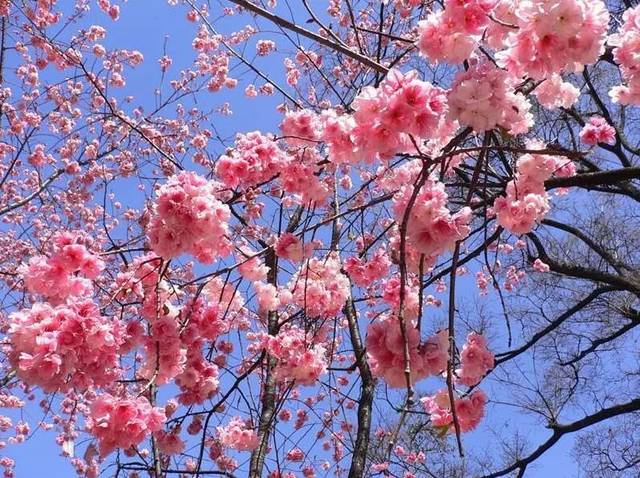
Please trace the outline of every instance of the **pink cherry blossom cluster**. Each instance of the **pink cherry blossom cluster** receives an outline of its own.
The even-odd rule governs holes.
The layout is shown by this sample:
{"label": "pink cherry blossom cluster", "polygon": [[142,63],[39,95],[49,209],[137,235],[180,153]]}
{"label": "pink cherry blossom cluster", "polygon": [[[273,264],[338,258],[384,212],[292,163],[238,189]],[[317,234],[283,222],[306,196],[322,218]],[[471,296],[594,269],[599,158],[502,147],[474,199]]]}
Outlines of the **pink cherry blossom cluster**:
{"label": "pink cherry blossom cluster", "polygon": [[273,139],[266,136],[257,131],[237,135],[234,148],[218,159],[215,169],[216,174],[227,187],[232,188],[240,187],[244,188],[252,187],[269,180],[277,175],[284,164],[288,161],[288,157]]}
{"label": "pink cherry blossom cluster", "polygon": [[154,434],[158,448],[161,453],[165,455],[175,455],[183,452],[185,448],[185,443],[180,437],[179,432],[179,428],[170,432],[160,431]]}
{"label": "pink cherry blossom cluster", "polygon": [[416,70],[404,74],[393,68],[377,88],[369,86],[362,89],[351,105],[356,112],[352,115],[344,114],[340,115],[334,110],[326,110],[320,115],[316,115],[309,111],[300,111],[287,114],[281,125],[286,141],[293,146],[309,146],[321,141],[327,145],[329,160],[337,164],[354,164],[361,160],[389,159],[399,152],[415,150],[414,141],[439,137],[442,129],[445,125],[446,101],[445,91],[419,79]]}
{"label": "pink cherry blossom cluster", "polygon": [[475,333],[470,333],[465,344],[460,355],[461,366],[456,372],[458,382],[468,386],[473,386],[479,383],[489,370],[494,367],[494,355],[487,349],[487,341],[482,335]]}
{"label": "pink cherry blossom cluster", "polygon": [[276,379],[281,382],[294,381],[298,384],[310,386],[315,384],[321,375],[325,373],[327,366],[326,347],[311,335],[296,326],[291,326],[280,330],[276,336],[265,334],[250,335],[255,340],[251,350],[263,349],[278,361],[275,371]]}
{"label": "pink cherry blossom cluster", "polygon": [[238,271],[242,276],[244,278],[252,282],[261,281],[266,280],[269,271],[269,267],[267,267],[256,253],[247,247],[242,247],[240,251],[238,263]]}
{"label": "pink cherry blossom cluster", "polygon": [[275,249],[276,255],[280,258],[295,262],[301,262],[306,257],[311,257],[312,254],[318,243],[312,242],[305,244],[294,234],[288,232],[281,235],[277,240],[275,244]]}
{"label": "pink cherry blossom cluster", "polygon": [[216,197],[220,186],[213,181],[208,181],[195,173],[185,171],[169,178],[157,191],[157,200],[153,207],[151,220],[147,232],[152,250],[166,260],[183,253],[194,254],[202,263],[212,263],[217,257],[229,255],[231,245],[228,236],[229,208]]}
{"label": "pink cherry blossom cluster", "polygon": [[186,360],[186,352],[180,341],[180,325],[178,321],[179,310],[166,299],[167,293],[166,285],[161,283],[150,291],[145,296],[144,302],[147,306],[148,312],[143,316],[149,324],[149,332],[143,339],[145,359],[138,371],[139,376],[160,385],[168,383],[179,374],[183,372]]}
{"label": "pink cherry blossom cluster", "polygon": [[380,159],[387,160],[400,152],[415,151],[414,141],[439,137],[440,130],[444,124],[444,116],[447,110],[447,103],[444,90],[418,79],[418,74],[415,70],[404,74],[397,70],[391,70],[377,88],[371,87],[363,88],[353,102],[355,125],[351,135],[356,148],[357,158],[367,160]]}
{"label": "pink cherry blossom cluster", "polygon": [[102,393],[91,403],[89,416],[87,420],[87,430],[97,438],[101,457],[105,457],[117,448],[126,450],[139,444],[153,433],[161,430],[165,419],[164,409],[152,406],[144,396],[119,398],[107,393]]}
{"label": "pink cherry blossom cluster", "polygon": [[558,108],[570,108],[577,100],[580,94],[579,89],[570,83],[563,81],[562,77],[558,74],[553,74],[534,90],[533,93],[544,107],[551,109]]}
{"label": "pink cherry blossom cluster", "polygon": [[353,164],[361,158],[356,153],[355,137],[353,135],[356,125],[356,121],[352,115],[346,114],[339,115],[333,110],[324,110],[320,121],[323,126],[321,137],[327,147],[327,152],[329,160],[336,164]]}
{"label": "pink cherry blossom cluster", "polygon": [[306,311],[307,316],[328,318],[336,316],[342,309],[350,292],[350,284],[348,279],[341,271],[341,263],[339,258],[334,252],[323,258],[314,257],[307,260],[294,275],[289,283],[288,287],[292,294],[293,303]]}
{"label": "pink cherry blossom cluster", "polygon": [[293,146],[314,146],[316,142],[320,139],[321,127],[321,122],[319,118],[314,112],[307,109],[303,109],[298,111],[293,111],[287,112],[280,126],[283,136],[287,143]]}
{"label": "pink cherry blossom cluster", "polygon": [[[485,406],[487,402],[487,396],[480,390],[476,390],[465,398],[458,398],[454,400],[454,405],[458,422],[462,432],[467,432],[472,430],[477,427],[484,415]],[[454,420],[448,390],[444,389],[437,392],[435,395],[424,397],[420,400],[425,410],[430,416],[431,422],[435,427],[444,428],[450,433],[455,433]]]}
{"label": "pink cherry blossom cluster", "polygon": [[[575,174],[575,164],[570,160],[562,156],[555,156],[540,154],[524,154],[518,159],[516,167],[516,178],[508,183],[506,189],[506,197],[495,198],[493,209],[499,224],[509,231],[515,234],[524,234],[530,232],[537,221],[542,220],[550,209],[549,198],[543,183],[554,174],[559,177],[567,177]],[[540,143],[534,142],[529,144],[531,148],[541,147]]]}
{"label": "pink cherry blossom cluster", "polygon": [[473,65],[466,71],[462,71],[457,74],[448,95],[449,109],[449,117],[453,120],[457,120],[460,124],[469,126],[479,133],[492,129],[498,126],[506,129],[512,134],[519,134],[526,133],[533,124],[533,117],[530,111],[531,104],[522,92],[515,92],[515,88],[518,82],[518,78],[509,72],[498,68],[492,63],[485,61]]}
{"label": "pink cherry blossom cluster", "polygon": [[610,35],[608,39],[608,44],[614,46],[613,53],[615,62],[619,65],[621,74],[625,84],[616,86],[611,89],[609,93],[613,101],[625,105],[640,105],[640,66],[638,63],[638,57],[640,54],[640,5],[625,11],[622,18],[623,24],[616,34]]}
{"label": "pink cherry blossom cluster", "polygon": [[[373,374],[384,379],[389,387],[397,388],[406,387],[404,345],[398,316],[386,314],[368,326],[366,341],[366,347]],[[407,345],[409,350],[409,358],[412,384],[430,375],[436,375],[442,372],[446,367],[448,352],[448,340],[446,331],[441,331],[427,339],[423,344],[420,340],[420,335],[414,324],[406,322]]]}
{"label": "pink cherry blossom cluster", "polygon": [[263,282],[255,282],[253,286],[256,292],[256,296],[260,313],[264,314],[264,313],[278,310],[278,308],[286,303],[290,302],[291,295],[289,291],[287,290],[278,291],[276,287],[272,284]]}
{"label": "pink cherry blossom cluster", "polygon": [[546,273],[550,271],[550,266],[541,260],[541,259],[537,258],[533,263],[532,266],[535,271],[542,273]]}
{"label": "pink cherry blossom cluster", "polygon": [[373,283],[384,278],[388,275],[391,263],[386,250],[382,247],[375,251],[370,260],[367,261],[360,257],[352,256],[345,260],[344,269],[355,285],[362,287],[368,287]]}
{"label": "pink cherry blossom cluster", "polygon": [[[219,158],[216,164],[215,172],[227,187],[245,189],[254,187],[273,179],[277,179],[283,189],[288,193],[298,195],[304,203],[313,202],[324,202],[330,190],[325,183],[318,178],[317,171],[321,158],[312,146],[289,154],[283,150],[275,140],[256,131],[245,135],[239,134],[236,138],[235,147]],[[313,113],[302,110],[301,114],[291,113],[286,116],[282,126],[284,131],[297,128],[304,118],[314,118]],[[302,127],[303,131],[295,132],[285,138],[288,144],[298,145],[307,142],[296,135],[312,134],[312,129],[307,130]]]}
{"label": "pink cherry blossom cluster", "polygon": [[[436,179],[428,179],[422,187],[416,196],[406,222],[406,230],[408,242],[420,253],[432,259],[445,252],[453,250],[456,242],[465,239],[470,231],[468,224],[472,219],[471,208],[464,207],[454,214],[448,209],[448,196],[445,190],[445,185]],[[413,187],[403,187],[393,198],[393,208],[397,223],[402,224],[405,219],[406,210],[409,205],[414,191]]]}
{"label": "pink cherry blossom cluster", "polygon": [[216,428],[218,438],[222,446],[240,451],[250,451],[254,449],[258,446],[258,437],[256,431],[251,428],[251,424],[239,417],[235,417],[230,420],[228,424],[224,426],[220,426]]}
{"label": "pink cherry blossom cluster", "polygon": [[[419,305],[419,284],[415,277],[409,277],[405,285],[404,296],[404,300],[402,305],[404,316],[408,319],[412,320],[417,319],[420,314]],[[402,287],[401,286],[400,274],[396,274],[383,282],[382,299],[396,314],[400,314],[400,299]]]}
{"label": "pink cherry blossom cluster", "polygon": [[184,306],[181,311],[180,322],[184,324],[180,336],[182,347],[186,349],[186,359],[184,370],[176,377],[175,381],[181,392],[178,396],[178,402],[187,405],[201,403],[210,398],[218,391],[219,382],[218,378],[219,370],[217,365],[205,359],[203,355],[203,349],[207,343],[214,341],[222,334],[229,331],[231,321],[223,319],[220,313],[220,304],[210,304],[199,298]]}
{"label": "pink cherry blossom cluster", "polygon": [[104,262],[97,256],[88,251],[85,245],[79,243],[81,236],[71,233],[57,234],[53,241],[53,252],[49,255],[40,255],[31,257],[27,264],[20,267],[19,272],[23,277],[27,290],[32,293],[42,295],[49,303],[58,304],[63,302],[70,297],[88,297],[94,292],[91,280],[96,279],[104,268]]}
{"label": "pink cherry blossom cluster", "polygon": [[592,146],[601,143],[612,145],[616,143],[616,131],[603,117],[591,117],[581,130],[579,134],[580,139],[584,144]]}
{"label": "pink cherry blossom cluster", "polygon": [[96,304],[88,300],[80,300],[64,305],[52,306],[46,303],[36,303],[29,309],[24,309],[11,315],[9,321],[9,348],[8,356],[18,375],[26,383],[39,386],[47,392],[75,388],[83,390],[93,386],[99,387],[109,385],[120,376],[119,349],[123,342],[125,333],[123,324],[115,319],[102,316]]}
{"label": "pink cherry blossom cluster", "polygon": [[544,79],[556,73],[581,71],[584,66],[595,63],[604,50],[604,45],[608,29],[609,15],[606,5],[600,0],[534,0],[513,2],[514,15],[511,19],[517,28],[509,29],[503,40],[505,49],[497,53],[496,57],[500,66],[507,68],[509,72],[518,77],[528,76],[534,79]]}
{"label": "pink cherry blossom cluster", "polygon": [[320,204],[324,203],[328,196],[331,188],[329,179],[321,180],[319,177],[319,165],[323,159],[315,149],[307,147],[299,150],[290,156],[290,160],[283,164],[280,172],[279,181],[285,192],[298,196],[303,204],[314,203]]}
{"label": "pink cherry blossom cluster", "polygon": [[442,61],[453,63],[460,63],[469,58],[481,39],[482,34],[489,22],[489,17],[495,2],[491,0],[476,0],[466,1],[446,0],[442,11],[430,13],[426,20],[419,21],[417,26],[419,35],[417,43],[420,53],[434,63]]}

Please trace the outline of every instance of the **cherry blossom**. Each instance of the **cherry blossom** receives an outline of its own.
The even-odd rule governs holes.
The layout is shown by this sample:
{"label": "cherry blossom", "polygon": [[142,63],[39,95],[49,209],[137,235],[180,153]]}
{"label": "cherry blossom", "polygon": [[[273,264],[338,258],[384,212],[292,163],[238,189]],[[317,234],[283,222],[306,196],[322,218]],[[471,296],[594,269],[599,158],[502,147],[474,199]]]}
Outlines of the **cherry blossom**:
{"label": "cherry blossom", "polygon": [[183,253],[193,254],[204,263],[211,263],[219,256],[223,256],[229,253],[228,225],[230,213],[228,207],[216,197],[219,187],[215,182],[209,181],[194,173],[183,172],[172,177],[158,189],[156,202],[153,207],[152,217],[148,230],[149,239],[152,249],[161,257],[169,259]]}
{"label": "cherry blossom", "polygon": [[614,128],[608,124],[604,118],[598,117],[591,117],[580,132],[580,139],[584,144],[592,146],[601,143],[612,145],[616,143],[616,132]]}
{"label": "cherry blossom", "polygon": [[165,416],[162,409],[151,405],[145,397],[131,397],[119,398],[104,392],[96,398],[90,405],[90,416],[86,423],[89,431],[98,440],[101,457],[105,457],[117,448],[126,450],[139,444],[152,433],[160,430],[165,420]]}
{"label": "cherry blossom", "polygon": [[218,437],[222,445],[229,448],[240,451],[250,451],[254,449],[258,446],[258,438],[255,431],[243,420],[239,417],[234,417],[224,426],[217,427],[216,429]]}
{"label": "cherry blossom", "polygon": [[622,17],[623,23],[621,27],[616,34],[609,36],[607,43],[613,46],[613,54],[615,62],[620,66],[620,70],[625,84],[616,86],[611,89],[609,93],[613,101],[624,105],[629,104],[636,105],[640,104],[640,70],[638,66],[637,58],[640,51],[640,28],[638,19],[640,15],[640,7],[636,6],[625,11]]}

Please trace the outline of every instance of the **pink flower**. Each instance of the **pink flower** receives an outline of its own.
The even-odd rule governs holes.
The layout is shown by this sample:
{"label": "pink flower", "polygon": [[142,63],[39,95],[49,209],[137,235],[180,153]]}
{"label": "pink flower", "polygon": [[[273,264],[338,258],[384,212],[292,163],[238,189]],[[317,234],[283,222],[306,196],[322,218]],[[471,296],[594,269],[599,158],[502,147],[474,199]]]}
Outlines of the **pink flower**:
{"label": "pink flower", "polygon": [[220,426],[216,428],[219,440],[223,446],[240,451],[250,451],[254,449],[258,446],[258,437],[256,432],[250,428],[250,425],[239,417],[233,417],[226,426]]}
{"label": "pink flower", "polygon": [[279,258],[280,257],[295,262],[300,262],[304,257],[304,248],[302,243],[298,237],[291,233],[283,233],[278,239],[275,245],[275,251]]}
{"label": "pink flower", "polygon": [[296,146],[314,146],[320,136],[320,125],[317,117],[315,113],[309,110],[302,110],[294,112],[288,112],[280,125],[285,140],[289,145]]}
{"label": "pink flower", "polygon": [[44,390],[50,392],[72,388],[83,390],[91,386],[104,386],[111,383],[120,376],[119,349],[124,340],[124,326],[119,320],[102,316],[94,303],[86,300],[79,301],[53,307],[45,303],[36,303],[29,309],[24,309],[11,315],[9,321],[9,333],[10,345],[9,358],[17,373],[27,384],[40,386]]}
{"label": "pink flower", "polygon": [[300,462],[304,460],[305,456],[305,454],[301,449],[296,447],[287,452],[286,457],[288,461],[296,462]]}
{"label": "pink flower", "polygon": [[459,382],[465,385],[470,386],[476,385],[488,371],[494,367],[494,356],[487,348],[486,340],[480,335],[475,333],[470,333],[460,355],[461,363],[461,368],[455,371]]}
{"label": "pink flower", "polygon": [[[384,379],[389,387],[397,388],[406,387],[404,344],[397,316],[386,315],[377,320],[368,327],[366,341],[366,346],[373,374]],[[420,346],[420,339],[418,331],[412,323],[407,322],[406,327],[411,375],[411,383],[415,383],[429,375],[439,373],[446,365],[447,353],[447,342],[446,333],[441,333],[428,339],[424,346]]]}
{"label": "pink flower", "polygon": [[349,257],[345,262],[344,269],[355,284],[361,287],[368,287],[375,281],[379,280],[387,276],[391,263],[385,249],[379,248],[374,254],[370,261],[365,261],[356,257]]}
{"label": "pink flower", "polygon": [[613,54],[615,62],[619,65],[621,74],[625,84],[616,86],[611,89],[609,94],[613,101],[625,105],[640,105],[640,68],[638,65],[638,56],[640,53],[640,5],[625,11],[622,18],[624,23],[617,33],[609,37],[608,43],[614,47]]}
{"label": "pink flower", "polygon": [[237,134],[235,148],[219,158],[216,164],[215,172],[227,188],[245,188],[255,186],[277,176],[280,170],[289,159],[287,154],[281,150],[276,142],[258,131],[245,134]]}
{"label": "pink flower", "polygon": [[580,92],[575,86],[568,82],[564,82],[559,74],[554,74],[549,77],[539,86],[533,92],[541,104],[547,108],[570,108],[578,99]]}
{"label": "pink flower", "polygon": [[324,345],[315,341],[312,336],[295,326],[284,328],[275,336],[263,334],[257,336],[258,346],[263,348],[272,356],[278,360],[275,372],[276,379],[283,382],[293,379],[299,385],[314,385],[321,375],[325,373],[327,368],[326,349]]}
{"label": "pink flower", "polygon": [[534,270],[539,271],[537,272],[545,273],[550,271],[550,269],[549,265],[545,263],[541,260],[539,258],[534,261],[533,266]]}
{"label": "pink flower", "polygon": [[159,451],[166,455],[174,455],[182,453],[185,448],[185,444],[179,435],[179,430],[175,430],[171,432],[166,432],[161,430],[161,431],[155,433],[155,436]]}
{"label": "pink flower", "polygon": [[277,310],[280,304],[279,295],[275,285],[261,282],[257,282],[253,284],[256,292],[259,308],[260,310],[265,312]]}
{"label": "pink flower", "polygon": [[580,71],[584,65],[595,63],[603,51],[608,28],[609,14],[605,4],[599,0],[535,0],[530,2],[520,2],[515,5],[513,22],[518,29],[511,29],[504,39],[504,43],[507,48],[496,55],[498,63],[516,76],[521,77],[528,76],[535,79],[543,79],[555,74]]}
{"label": "pink flower", "polygon": [[[525,154],[518,159],[516,178],[508,183],[506,189],[506,197],[500,197],[495,200],[493,210],[496,215],[498,223],[513,234],[524,234],[530,232],[536,223],[544,218],[550,209],[549,197],[544,188],[544,182],[554,174],[558,176],[570,176],[575,174],[575,167],[570,160],[557,156],[534,154]],[[528,147],[534,149],[542,146],[537,142],[530,142]]]}
{"label": "pink flower", "polygon": [[152,217],[147,230],[151,247],[159,256],[168,259],[183,253],[194,254],[201,262],[211,263],[219,256],[224,256],[230,253],[230,242],[228,238],[228,225],[230,214],[229,208],[215,197],[219,187],[215,182],[207,180],[192,172],[182,172],[170,178],[157,192],[157,199],[152,210]]}
{"label": "pink flower", "polygon": [[[465,207],[453,214],[447,207],[448,199],[444,184],[436,180],[427,180],[415,199],[407,220],[407,232],[408,242],[419,252],[429,257],[434,258],[443,253],[454,249],[456,242],[465,239],[471,230],[468,225],[471,220],[471,208]],[[406,209],[413,194],[413,187],[404,187],[394,197],[393,203],[396,220],[399,224],[404,221]]]}
{"label": "pink flower", "polygon": [[160,430],[165,420],[165,415],[161,408],[153,407],[145,397],[136,397],[118,398],[106,393],[100,395],[91,403],[89,416],[87,420],[87,428],[98,440],[101,457],[105,457],[115,449],[120,448],[126,450],[139,444],[151,434]]}
{"label": "pink flower", "polygon": [[20,266],[19,271],[23,276],[26,288],[29,292],[42,295],[51,303],[58,304],[69,298],[90,296],[93,292],[93,286],[90,280],[96,279],[105,267],[104,262],[95,255],[89,252],[85,246],[76,242],[81,238],[71,233],[62,233],[54,241],[53,251],[49,256],[41,255],[30,258],[28,264]]}
{"label": "pink flower", "polygon": [[479,133],[501,126],[506,129],[512,134],[526,133],[533,124],[533,117],[529,110],[531,106],[529,102],[523,94],[513,91],[519,80],[508,72],[498,68],[490,62],[486,61],[470,67],[468,71],[457,73],[448,96],[450,119],[459,121],[463,125],[471,126],[475,131]]}
{"label": "pink flower", "polygon": [[587,145],[595,145],[599,143],[603,143],[611,145],[615,144],[616,140],[616,132],[614,128],[606,122],[605,118],[597,117],[591,117],[582,129],[579,135],[582,142]]}
{"label": "pink flower", "polygon": [[237,261],[242,263],[238,267],[238,272],[246,279],[253,282],[258,281],[262,281],[266,279],[269,268],[262,263],[261,259],[257,256],[255,252],[245,248],[239,256]]}
{"label": "pink flower", "polygon": [[322,317],[327,318],[336,316],[342,310],[350,291],[350,284],[348,279],[341,271],[341,264],[337,255],[331,253],[324,259],[314,258],[308,259],[294,275],[289,282],[288,287],[292,294],[292,302],[304,309],[309,317]]}
{"label": "pink flower", "polygon": [[[487,399],[486,395],[480,390],[476,390],[466,398],[453,400],[459,425],[462,432],[467,432],[472,430],[477,427],[484,415],[484,410]],[[426,412],[430,414],[431,423],[436,427],[445,427],[449,433],[455,433],[455,428],[453,422],[453,415],[451,408],[448,391],[444,389],[437,392],[435,395],[424,397],[420,400]]]}

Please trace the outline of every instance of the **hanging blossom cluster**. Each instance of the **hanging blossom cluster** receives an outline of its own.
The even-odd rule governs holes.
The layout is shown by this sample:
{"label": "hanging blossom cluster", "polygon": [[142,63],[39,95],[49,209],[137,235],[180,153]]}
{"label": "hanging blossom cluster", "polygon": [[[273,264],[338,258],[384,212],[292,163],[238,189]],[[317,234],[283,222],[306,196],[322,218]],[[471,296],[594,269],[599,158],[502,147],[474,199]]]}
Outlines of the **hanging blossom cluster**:
{"label": "hanging blossom cluster", "polygon": [[31,293],[43,296],[49,303],[58,304],[63,302],[70,297],[89,297],[93,292],[93,280],[97,278],[104,268],[104,261],[89,251],[84,244],[80,243],[82,239],[80,235],[70,232],[56,235],[53,240],[53,249],[51,255],[38,255],[30,258],[27,264],[20,267],[18,271],[23,277],[26,289]]}
{"label": "hanging blossom cluster", "polygon": [[454,214],[448,209],[448,196],[443,183],[435,179],[427,179],[411,205],[411,200],[414,193],[414,187],[409,186],[403,187],[394,197],[393,206],[397,224],[404,224],[407,207],[411,207],[406,218],[406,232],[408,241],[414,249],[430,258],[434,258],[447,251],[453,250],[457,241],[463,240],[470,232],[469,224],[473,215],[469,207],[464,207]]}
{"label": "hanging blossom cluster", "polygon": [[601,143],[612,145],[616,143],[616,133],[615,128],[608,124],[604,118],[598,117],[591,117],[580,132],[579,136],[581,141],[585,144],[591,146]]}
{"label": "hanging blossom cluster", "polygon": [[640,51],[640,5],[634,8],[626,10],[623,16],[623,24],[617,34],[609,36],[608,44],[614,46],[613,51],[614,60],[619,66],[625,84],[616,86],[611,89],[609,93],[613,101],[625,105],[640,105],[640,67],[639,63]]}
{"label": "hanging blossom cluster", "polygon": [[171,177],[157,190],[157,199],[153,207],[151,220],[147,231],[151,248],[157,254],[167,260],[183,253],[193,254],[202,263],[212,263],[217,257],[229,255],[231,245],[228,236],[229,208],[218,199],[219,185],[213,181],[209,181],[193,172],[183,172]]}
{"label": "hanging blossom cluster", "polygon": [[496,2],[489,0],[474,0],[466,2],[446,0],[442,11],[430,13],[426,20],[419,21],[417,26],[419,35],[417,43],[420,53],[433,63],[444,61],[450,63],[460,63],[468,58],[476,48],[481,38],[483,32],[489,24],[489,16]]}
{"label": "hanging blossom cluster", "polygon": [[281,127],[288,142],[293,145],[301,145],[307,142],[323,141],[327,146],[329,160],[337,164],[354,164],[360,161],[387,160],[401,152],[414,151],[421,141],[442,137],[444,133],[448,133],[452,125],[445,121],[446,107],[446,96],[444,90],[418,79],[418,74],[415,70],[404,74],[393,68],[377,88],[369,86],[362,89],[351,105],[356,112],[352,115],[338,115],[332,109],[314,117],[307,113],[303,116],[298,112],[289,113]]}
{"label": "hanging blossom cluster", "polygon": [[[404,348],[405,344],[397,315],[386,314],[368,326],[366,341],[366,348],[373,374],[384,379],[388,386],[395,388],[406,387]],[[406,321],[406,341],[409,352],[410,380],[413,384],[431,375],[438,375],[446,368],[448,353],[448,338],[446,330],[441,331],[421,343],[420,334],[413,323]]]}
{"label": "hanging blossom cluster", "polygon": [[496,54],[498,63],[517,77],[527,76],[531,78],[541,80],[555,73],[570,72],[579,72],[587,65],[595,63],[604,50],[609,20],[609,14],[605,4],[600,0],[536,0],[515,2],[513,16],[505,21],[513,21],[518,28],[509,30],[503,39],[504,49]]}
{"label": "hanging blossom cluster", "polygon": [[224,320],[224,301],[209,303],[203,299],[199,298],[189,302],[181,309],[179,323],[184,324],[180,334],[181,347],[186,350],[184,369],[180,374],[176,376],[175,383],[180,389],[180,393],[177,398],[180,404],[189,405],[202,403],[217,393],[219,385],[219,369],[217,365],[206,359],[203,353],[205,346],[216,341],[220,335],[229,331],[232,323],[230,319]]}
{"label": "hanging blossom cluster", "polygon": [[377,158],[386,160],[401,152],[415,151],[414,141],[425,140],[438,137],[445,127],[444,118],[447,106],[445,91],[419,79],[416,70],[403,74],[396,70],[391,70],[377,88],[365,87],[353,101],[355,125],[352,135],[357,154],[361,159],[370,160]]}
{"label": "hanging blossom cluster", "polygon": [[562,108],[568,109],[575,104],[580,94],[579,89],[570,83],[563,81],[562,77],[558,74],[554,74],[549,77],[532,92],[537,98],[540,104],[549,109]]}
{"label": "hanging blossom cluster", "polygon": [[307,260],[291,279],[288,287],[292,294],[293,303],[305,310],[309,317],[319,317],[326,318],[335,317],[342,309],[349,295],[350,289],[349,279],[340,271],[342,266],[340,260],[336,254],[332,253],[324,258],[318,258],[314,257]]}
{"label": "hanging blossom cluster", "polygon": [[391,261],[385,248],[378,248],[369,260],[360,257],[352,256],[348,257],[344,263],[344,269],[354,284],[360,287],[368,287],[373,283],[387,277],[391,266]]}
{"label": "hanging blossom cluster", "polygon": [[298,384],[310,386],[316,384],[321,375],[325,373],[327,368],[326,348],[320,339],[321,335],[317,334],[313,335],[295,326],[280,329],[278,335],[258,334],[250,334],[254,342],[250,349],[257,351],[263,349],[271,356],[277,359],[275,374],[276,379],[281,382],[294,381]]}
{"label": "hanging blossom cluster", "polygon": [[470,333],[460,355],[461,367],[456,370],[457,381],[463,385],[472,386],[478,384],[488,371],[494,367],[494,356],[492,352],[488,350],[486,340],[482,335],[475,333]]}
{"label": "hanging blossom cluster", "polygon": [[223,446],[228,448],[240,451],[250,451],[254,449],[258,446],[258,437],[255,431],[247,421],[239,417],[235,417],[230,420],[228,424],[224,426],[220,426],[216,428],[218,439]]}
{"label": "hanging blossom cluster", "polygon": [[277,175],[280,169],[290,159],[274,140],[257,131],[237,135],[234,148],[227,154],[220,157],[217,162],[215,171],[217,175],[228,188],[244,187],[252,187],[265,182]]}
{"label": "hanging blossom cluster", "polygon": [[[484,392],[480,390],[475,390],[468,396],[464,398],[454,398],[454,405],[458,423],[462,432],[467,432],[472,430],[477,427],[484,415],[487,398]],[[424,397],[420,400],[426,413],[430,414],[430,421],[434,427],[442,428],[446,430],[450,433],[455,433],[454,420],[449,393],[447,389],[442,389],[432,396]]]}
{"label": "hanging blossom cluster", "polygon": [[525,95],[515,89],[518,82],[517,78],[508,72],[497,67],[488,60],[471,66],[467,71],[459,72],[455,78],[448,96],[449,114],[452,119],[458,120],[461,125],[467,125],[473,128],[478,133],[493,129],[498,126],[508,130],[510,134],[525,134],[533,124],[533,115],[529,112],[531,105]]}
{"label": "hanging blossom cluster", "polygon": [[[575,175],[575,164],[570,160],[562,156],[555,156],[540,154],[524,154],[517,161],[515,178],[508,183],[506,189],[506,196],[497,198],[494,202],[493,210],[496,215],[498,223],[507,230],[515,234],[524,234],[530,232],[536,223],[543,219],[550,209],[549,196],[545,189],[544,182],[553,175],[560,177],[567,177]],[[532,149],[542,146],[538,143],[529,143]]]}
{"label": "hanging blossom cluster", "polygon": [[242,307],[242,303],[229,297],[233,292],[215,279],[207,287],[204,293],[210,298],[210,303],[201,298],[187,302],[183,307],[179,308],[171,304],[167,299],[167,289],[165,284],[156,285],[153,289],[160,290],[160,294],[154,298],[160,304],[155,311],[145,317],[149,324],[150,333],[143,338],[145,359],[138,373],[142,377],[161,385],[174,380],[180,391],[177,397],[179,403],[186,405],[200,404],[217,393],[219,384],[219,369],[217,364],[206,359],[203,355],[206,344],[215,342],[218,337],[232,328],[234,314]]}
{"label": "hanging blossom cluster", "polygon": [[305,244],[295,235],[291,233],[283,233],[277,240],[274,247],[276,255],[280,258],[295,262],[301,262],[306,257],[311,257],[315,246],[314,242]]}
{"label": "hanging blossom cluster", "polygon": [[[317,177],[318,165],[321,159],[316,150],[311,147],[290,154],[284,150],[280,146],[274,139],[256,131],[245,134],[237,134],[235,146],[217,160],[215,171],[226,187],[233,189],[238,188],[242,189],[253,188],[274,179],[281,185],[282,189],[288,193],[300,196],[303,203],[314,202],[323,203],[331,189]],[[300,141],[290,136],[286,141],[296,144]]]}
{"label": "hanging blossom cluster", "polygon": [[39,386],[45,391],[50,392],[75,388],[83,390],[93,386],[100,387],[109,385],[120,376],[119,353],[125,337],[125,327],[119,320],[101,315],[97,305],[88,300],[78,300],[65,305],[52,306],[46,303],[36,303],[29,309],[22,310],[11,315],[9,321],[9,334],[10,348],[8,356],[19,377],[27,383]]}
{"label": "hanging blossom cluster", "polygon": [[139,444],[154,432],[160,431],[165,421],[165,414],[163,408],[153,407],[145,397],[129,397],[119,398],[107,393],[102,393],[90,404],[90,413],[87,422],[87,428],[98,440],[100,456],[104,457],[117,448],[126,450]]}
{"label": "hanging blossom cluster", "polygon": [[418,23],[418,35],[417,45],[421,54],[433,62],[459,63],[470,58],[483,39],[496,53],[498,64],[509,71],[510,75],[516,78],[528,77],[541,80],[560,73],[581,71],[584,65],[593,64],[602,53],[607,32],[609,17],[605,4],[600,0],[547,0],[526,1],[512,0],[490,1],[477,0],[466,2],[446,0],[442,11],[430,13],[427,19]]}

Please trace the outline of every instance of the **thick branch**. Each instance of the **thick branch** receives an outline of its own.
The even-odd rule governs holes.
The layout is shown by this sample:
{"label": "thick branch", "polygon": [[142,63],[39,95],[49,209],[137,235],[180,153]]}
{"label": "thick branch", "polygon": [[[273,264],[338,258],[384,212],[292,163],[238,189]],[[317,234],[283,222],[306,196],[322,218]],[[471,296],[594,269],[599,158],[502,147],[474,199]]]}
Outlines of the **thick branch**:
{"label": "thick branch", "polygon": [[640,410],[640,397],[629,402],[603,409],[598,412],[566,425],[555,424],[549,425],[553,430],[553,435],[545,442],[536,449],[533,453],[526,457],[517,461],[510,466],[500,471],[485,476],[482,478],[495,478],[506,475],[517,470],[523,470],[547,451],[565,435],[575,432],[616,416],[633,412]]}
{"label": "thick branch", "polygon": [[626,167],[613,170],[579,174],[571,177],[556,177],[545,181],[545,189],[552,189],[562,187],[570,187],[575,186],[587,188],[591,186],[612,185],[616,185],[624,181],[628,181],[634,179],[640,179],[640,167]]}
{"label": "thick branch", "polygon": [[344,313],[348,321],[351,343],[356,356],[356,364],[360,373],[361,385],[361,389],[357,415],[358,416],[356,440],[353,452],[349,474],[349,478],[358,478],[363,477],[366,463],[366,459],[369,443],[372,409],[374,394],[374,380],[368,362],[367,362],[360,332],[357,321],[356,311],[352,299],[349,299],[344,308]]}

